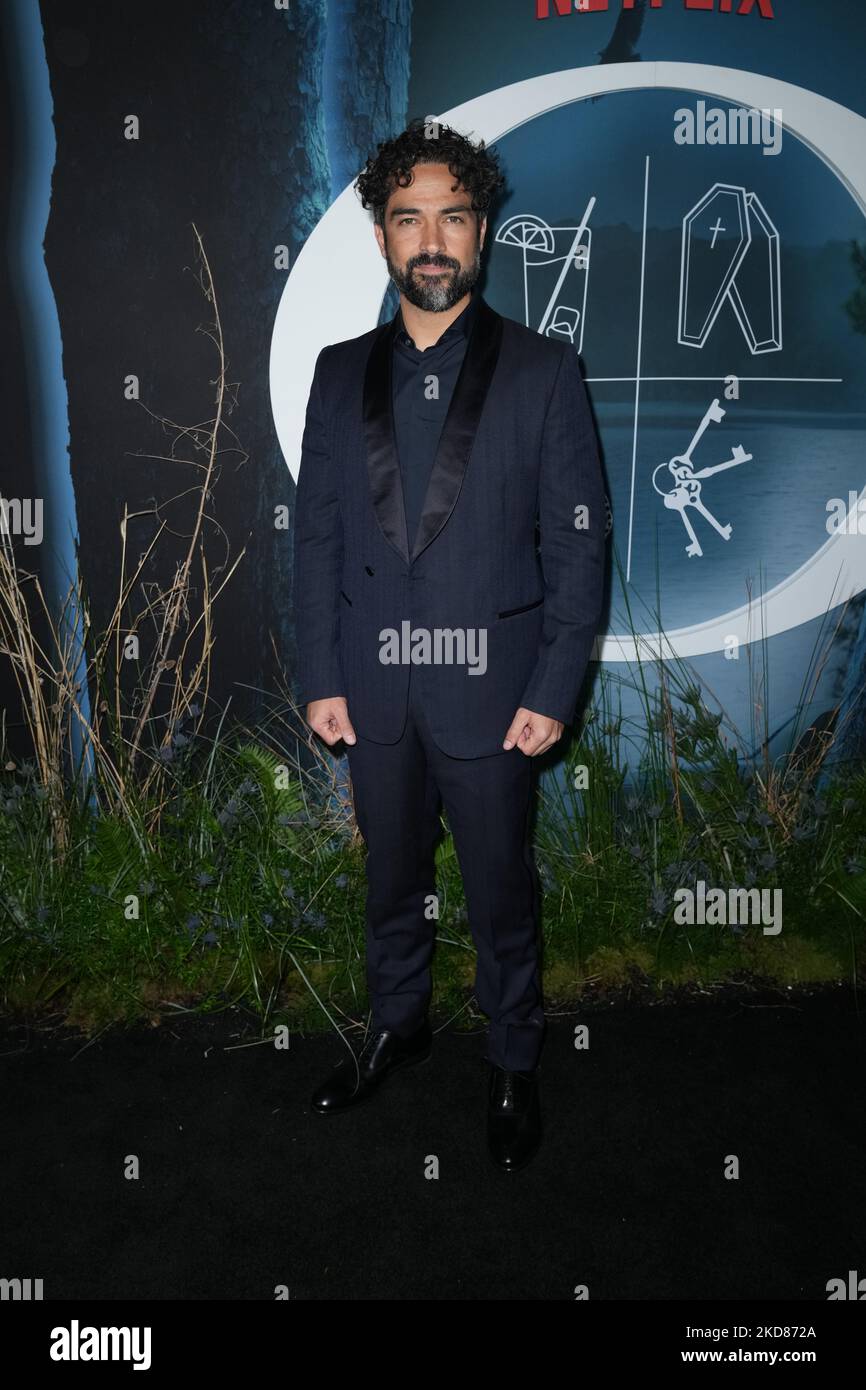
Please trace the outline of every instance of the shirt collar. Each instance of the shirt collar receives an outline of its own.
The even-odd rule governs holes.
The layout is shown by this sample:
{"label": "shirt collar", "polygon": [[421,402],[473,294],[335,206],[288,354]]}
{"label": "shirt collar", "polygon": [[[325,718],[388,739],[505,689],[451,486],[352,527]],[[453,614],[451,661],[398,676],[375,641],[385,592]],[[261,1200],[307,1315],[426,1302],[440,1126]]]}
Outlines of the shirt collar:
{"label": "shirt collar", "polygon": [[[444,342],[449,342],[461,334],[468,337],[477,309],[480,296],[476,288],[470,292],[470,302],[432,347],[438,347]],[[406,331],[401,308],[399,306],[395,316],[396,334],[405,345],[414,348],[414,343]]]}

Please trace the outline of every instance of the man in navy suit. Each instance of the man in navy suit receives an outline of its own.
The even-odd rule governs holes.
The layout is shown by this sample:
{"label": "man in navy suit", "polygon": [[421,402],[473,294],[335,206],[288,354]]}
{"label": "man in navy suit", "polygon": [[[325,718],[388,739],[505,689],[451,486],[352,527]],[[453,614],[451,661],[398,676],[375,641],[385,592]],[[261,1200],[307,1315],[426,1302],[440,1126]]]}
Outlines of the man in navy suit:
{"label": "man in navy suit", "polygon": [[477,291],[489,206],[504,182],[494,152],[437,123],[415,122],[371,157],[356,184],[401,301],[391,322],[321,350],[310,391],[296,501],[294,588],[301,702],[310,728],[328,744],[346,743],[357,819],[367,850],[366,944],[372,1027],[359,1058],[341,1062],[312,1097],[315,1110],[333,1113],[369,1097],[390,1073],[430,1056],[430,970],[436,910],[434,852],[444,805],[461,869],[477,960],[475,995],[487,1018],[487,1132],[490,1155],[505,1171],[524,1166],[542,1135],[537,1073],[545,1028],[538,951],[538,885],[527,837],[535,758],[555,744],[573,717],[602,612],[605,516],[603,482],[589,405],[573,345],[538,334],[494,311]]}

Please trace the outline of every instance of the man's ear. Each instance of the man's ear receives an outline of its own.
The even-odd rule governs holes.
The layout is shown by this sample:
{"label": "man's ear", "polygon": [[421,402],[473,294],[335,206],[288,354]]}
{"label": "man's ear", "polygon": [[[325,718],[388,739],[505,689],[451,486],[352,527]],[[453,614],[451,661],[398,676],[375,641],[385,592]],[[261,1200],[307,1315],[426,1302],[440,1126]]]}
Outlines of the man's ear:
{"label": "man's ear", "polygon": [[479,249],[483,248],[487,225],[487,218],[485,214],[479,221]]}
{"label": "man's ear", "polygon": [[378,223],[374,223],[373,229],[381,254],[384,259],[386,255],[385,248],[385,239],[383,230]]}

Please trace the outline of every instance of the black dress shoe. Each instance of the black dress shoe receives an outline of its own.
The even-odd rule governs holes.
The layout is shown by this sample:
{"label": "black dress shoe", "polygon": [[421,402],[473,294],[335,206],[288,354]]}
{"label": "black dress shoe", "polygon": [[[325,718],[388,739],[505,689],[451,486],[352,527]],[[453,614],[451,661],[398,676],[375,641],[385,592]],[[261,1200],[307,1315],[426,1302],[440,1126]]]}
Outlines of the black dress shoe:
{"label": "black dress shoe", "polygon": [[541,1142],[541,1116],[537,1068],[533,1071],[511,1071],[490,1063],[487,1135],[489,1153],[494,1162],[505,1171],[515,1171],[529,1163]]}
{"label": "black dress shoe", "polygon": [[370,1035],[356,1060],[345,1057],[313,1094],[310,1106],[319,1113],[329,1113],[347,1108],[369,1098],[387,1076],[404,1067],[425,1061],[430,1057],[432,1048],[432,1031],[428,1020],[408,1039],[384,1028]]}

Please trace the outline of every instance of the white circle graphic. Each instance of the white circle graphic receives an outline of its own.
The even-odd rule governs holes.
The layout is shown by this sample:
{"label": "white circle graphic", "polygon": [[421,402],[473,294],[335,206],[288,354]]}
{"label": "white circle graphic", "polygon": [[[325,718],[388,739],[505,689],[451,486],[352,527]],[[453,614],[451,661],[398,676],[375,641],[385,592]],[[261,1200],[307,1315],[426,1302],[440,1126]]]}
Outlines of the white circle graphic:
{"label": "white circle graphic", "polygon": [[[709,65],[674,62],[641,62],[576,68],[530,78],[479,96],[440,114],[439,119],[489,144],[547,112],[597,94],[671,88],[712,96],[749,108],[783,110],[784,126],[832,170],[866,217],[866,119],[838,103],[801,87],[763,74]],[[371,220],[350,184],[329,208],[304,245],[288,277],[275,318],[269,366],[271,403],[279,444],[293,478],[297,479],[307,398],[318,353],[327,344],[360,335],[377,324],[389,277],[372,231]],[[593,657],[608,662],[694,656],[723,649],[730,636],[749,642],[791,630],[866,589],[866,544],[854,528],[831,537],[795,572],[754,601],[702,622],[660,633],[646,632],[633,637],[599,635]],[[860,496],[866,502],[866,486]]]}

